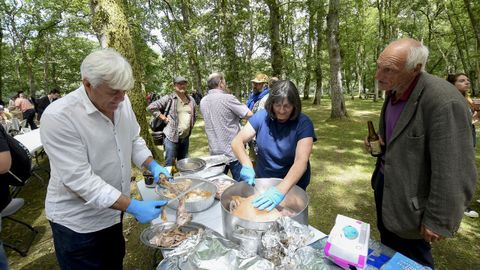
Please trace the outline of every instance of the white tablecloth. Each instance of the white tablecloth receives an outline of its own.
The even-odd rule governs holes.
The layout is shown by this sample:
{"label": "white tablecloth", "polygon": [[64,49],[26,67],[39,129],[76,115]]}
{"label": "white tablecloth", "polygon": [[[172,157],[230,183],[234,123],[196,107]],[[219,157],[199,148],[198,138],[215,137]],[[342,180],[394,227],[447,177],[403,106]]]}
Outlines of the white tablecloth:
{"label": "white tablecloth", "polygon": [[41,150],[43,147],[40,137],[40,128],[33,130],[23,134],[17,135],[14,138],[23,144],[30,152],[34,156],[35,152]]}
{"label": "white tablecloth", "polygon": [[35,162],[32,161],[32,174],[40,180],[42,181],[42,184],[45,184],[46,182],[41,175],[36,172],[40,170],[47,172],[48,175],[47,178],[49,177],[49,169],[43,167],[39,165],[39,161],[38,156],[42,149],[43,151],[43,146],[40,137],[40,128],[22,134],[18,135],[17,134],[14,138],[24,145],[30,152],[34,158]]}

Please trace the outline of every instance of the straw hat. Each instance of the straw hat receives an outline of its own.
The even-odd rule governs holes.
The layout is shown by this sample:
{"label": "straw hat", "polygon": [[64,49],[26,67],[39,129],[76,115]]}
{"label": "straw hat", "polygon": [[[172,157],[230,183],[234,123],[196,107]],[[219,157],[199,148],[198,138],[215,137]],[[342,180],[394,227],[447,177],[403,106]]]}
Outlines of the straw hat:
{"label": "straw hat", "polygon": [[188,81],[187,79],[181,76],[178,76],[174,78],[174,84],[185,82],[186,84]]}
{"label": "straw hat", "polygon": [[252,81],[251,79],[251,82],[256,83],[268,83],[268,78],[269,80],[268,76],[262,73],[258,73]]}

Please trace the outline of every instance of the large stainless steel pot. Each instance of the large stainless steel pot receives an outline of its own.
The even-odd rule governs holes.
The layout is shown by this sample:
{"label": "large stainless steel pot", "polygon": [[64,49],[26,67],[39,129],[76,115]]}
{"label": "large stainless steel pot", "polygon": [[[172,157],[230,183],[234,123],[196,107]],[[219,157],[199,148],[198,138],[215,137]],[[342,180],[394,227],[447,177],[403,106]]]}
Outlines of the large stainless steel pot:
{"label": "large stainless steel pot", "polygon": [[[225,236],[229,239],[243,245],[253,246],[259,248],[261,233],[267,230],[274,222],[256,222],[247,220],[234,216],[230,212],[230,201],[232,200],[232,196],[248,197],[256,192],[254,191],[256,190],[244,182],[238,182],[225,190],[222,195],[220,201],[221,202],[223,226]],[[291,218],[304,225],[308,225],[308,208],[309,200],[305,191],[298,186],[294,186],[286,195],[284,200],[281,202],[280,207],[284,207],[298,214],[291,217]],[[269,187],[277,185],[282,179],[272,178],[257,178],[255,188],[260,192],[266,191]],[[259,233],[255,236],[245,237],[245,234],[240,232],[245,230],[245,229],[257,232]]]}

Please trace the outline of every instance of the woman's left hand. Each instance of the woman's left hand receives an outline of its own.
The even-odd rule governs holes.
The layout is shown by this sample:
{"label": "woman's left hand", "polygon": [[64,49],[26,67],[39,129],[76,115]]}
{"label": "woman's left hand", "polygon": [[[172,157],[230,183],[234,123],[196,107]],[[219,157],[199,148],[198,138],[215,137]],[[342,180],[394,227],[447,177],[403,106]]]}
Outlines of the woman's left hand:
{"label": "woman's left hand", "polygon": [[271,187],[265,192],[256,197],[252,203],[254,207],[259,208],[257,209],[262,210],[266,209],[266,211],[270,211],[282,202],[285,196],[282,192],[281,192],[274,186],[272,187]]}

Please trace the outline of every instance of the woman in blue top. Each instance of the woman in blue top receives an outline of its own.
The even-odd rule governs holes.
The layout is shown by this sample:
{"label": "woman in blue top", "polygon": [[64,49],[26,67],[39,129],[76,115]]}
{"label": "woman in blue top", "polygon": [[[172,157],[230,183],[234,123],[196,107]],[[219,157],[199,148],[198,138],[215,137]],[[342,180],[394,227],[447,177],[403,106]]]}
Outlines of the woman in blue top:
{"label": "woman in blue top", "polygon": [[[259,195],[253,202],[254,206],[261,210],[265,209],[269,212],[283,200],[286,193],[296,184],[305,190],[310,181],[310,169],[309,158],[316,138],[312,121],[306,115],[301,112],[301,103],[298,91],[293,82],[286,80],[276,82],[273,86],[265,105],[265,110],[260,110],[252,116],[232,142],[232,150],[242,165],[240,179],[254,186],[255,177],[264,178],[280,178],[284,179],[278,185],[270,188],[265,192]],[[255,137],[258,147],[255,170],[245,150],[244,145]]]}

